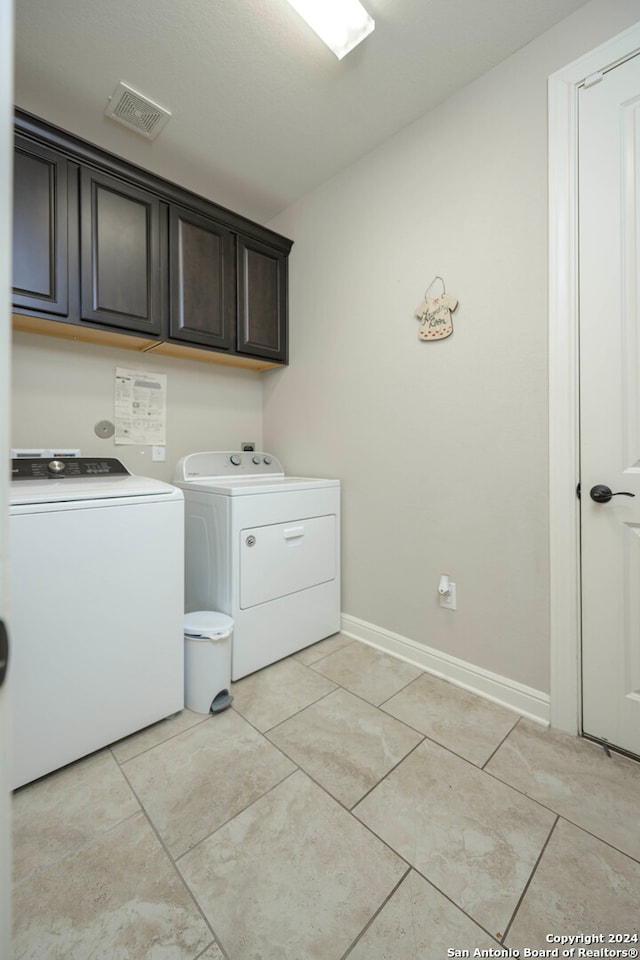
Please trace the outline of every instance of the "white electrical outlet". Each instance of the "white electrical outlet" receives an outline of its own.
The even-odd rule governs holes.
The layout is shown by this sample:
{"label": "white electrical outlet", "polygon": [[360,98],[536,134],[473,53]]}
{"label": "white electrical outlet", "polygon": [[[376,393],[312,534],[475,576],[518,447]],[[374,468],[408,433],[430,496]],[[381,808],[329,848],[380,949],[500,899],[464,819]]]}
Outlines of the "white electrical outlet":
{"label": "white electrical outlet", "polygon": [[159,445],[152,445],[152,462],[164,462],[166,459],[166,447]]}
{"label": "white electrical outlet", "polygon": [[450,590],[445,594],[440,596],[440,607],[451,610],[456,610],[456,586],[455,582],[449,581],[448,585]]}

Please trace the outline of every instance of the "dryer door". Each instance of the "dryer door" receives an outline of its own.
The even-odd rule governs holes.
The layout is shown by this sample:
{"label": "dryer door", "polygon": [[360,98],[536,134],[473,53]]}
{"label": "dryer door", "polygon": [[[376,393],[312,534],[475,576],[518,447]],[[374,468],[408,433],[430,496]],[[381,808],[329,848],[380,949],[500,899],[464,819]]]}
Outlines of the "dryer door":
{"label": "dryer door", "polygon": [[313,587],[336,578],[337,562],[336,523],[335,514],[278,524],[244,529],[240,533],[240,607],[244,609]]}

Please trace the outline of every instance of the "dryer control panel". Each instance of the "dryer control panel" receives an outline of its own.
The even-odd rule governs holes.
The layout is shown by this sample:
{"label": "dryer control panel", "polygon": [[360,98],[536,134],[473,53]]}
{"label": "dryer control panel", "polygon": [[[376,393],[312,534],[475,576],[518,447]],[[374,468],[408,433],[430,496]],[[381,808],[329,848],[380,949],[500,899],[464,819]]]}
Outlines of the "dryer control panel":
{"label": "dryer control panel", "polygon": [[284,470],[278,459],[267,452],[253,451],[207,451],[194,453],[182,458],[177,464],[174,478],[175,482],[185,482],[190,480],[246,478],[259,477],[284,477]]}

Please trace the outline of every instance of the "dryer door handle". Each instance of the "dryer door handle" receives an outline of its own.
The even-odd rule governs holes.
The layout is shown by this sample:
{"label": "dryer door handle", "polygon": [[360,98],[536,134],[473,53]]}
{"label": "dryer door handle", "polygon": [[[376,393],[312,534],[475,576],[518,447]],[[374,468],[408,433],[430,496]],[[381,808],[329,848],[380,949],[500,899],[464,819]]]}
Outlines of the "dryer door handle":
{"label": "dryer door handle", "polygon": [[304,536],[305,531],[304,526],[300,525],[300,526],[285,528],[283,532],[284,539],[296,539]]}

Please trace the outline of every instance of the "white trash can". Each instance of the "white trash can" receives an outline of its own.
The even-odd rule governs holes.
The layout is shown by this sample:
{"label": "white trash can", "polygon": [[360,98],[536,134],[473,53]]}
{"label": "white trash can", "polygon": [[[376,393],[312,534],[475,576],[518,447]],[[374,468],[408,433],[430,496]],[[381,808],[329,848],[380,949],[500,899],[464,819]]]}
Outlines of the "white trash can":
{"label": "white trash can", "polygon": [[234,698],[230,695],[231,679],[231,647],[234,623],[232,618],[222,613],[211,611],[197,611],[185,615],[184,622],[185,652],[185,706],[192,711],[199,713],[219,712],[229,706]]}

